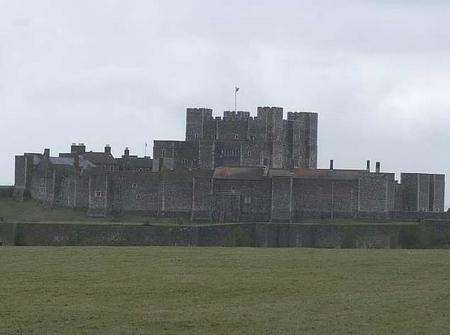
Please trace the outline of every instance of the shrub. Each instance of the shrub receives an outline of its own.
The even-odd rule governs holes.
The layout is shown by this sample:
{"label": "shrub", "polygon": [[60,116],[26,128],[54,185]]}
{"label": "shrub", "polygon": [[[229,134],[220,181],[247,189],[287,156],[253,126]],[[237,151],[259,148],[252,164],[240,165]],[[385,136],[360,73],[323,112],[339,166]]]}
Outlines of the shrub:
{"label": "shrub", "polygon": [[416,225],[410,225],[412,226],[402,227],[399,232],[399,242],[401,247],[410,249],[419,248],[423,247],[421,241],[421,230],[420,226]]}

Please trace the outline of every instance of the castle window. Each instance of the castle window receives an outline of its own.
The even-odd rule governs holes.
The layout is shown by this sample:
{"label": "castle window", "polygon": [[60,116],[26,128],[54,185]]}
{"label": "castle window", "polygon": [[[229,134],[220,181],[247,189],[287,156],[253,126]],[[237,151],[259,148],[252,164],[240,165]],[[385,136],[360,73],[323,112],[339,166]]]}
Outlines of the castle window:
{"label": "castle window", "polygon": [[96,192],[95,190],[95,197],[99,198],[104,196],[104,192],[102,191],[97,190]]}
{"label": "castle window", "polygon": [[251,155],[251,151],[247,151],[249,152],[247,153],[250,158]]}
{"label": "castle window", "polygon": [[250,204],[251,202],[251,197],[248,195],[247,194],[244,198],[244,203],[246,204]]}
{"label": "castle window", "polygon": [[134,189],[138,188],[137,187],[137,183],[132,183],[131,187]]}
{"label": "castle window", "polygon": [[142,200],[143,196],[139,193],[137,194],[136,195],[136,200]]}
{"label": "castle window", "polygon": [[234,134],[234,139],[238,139],[238,134]]}

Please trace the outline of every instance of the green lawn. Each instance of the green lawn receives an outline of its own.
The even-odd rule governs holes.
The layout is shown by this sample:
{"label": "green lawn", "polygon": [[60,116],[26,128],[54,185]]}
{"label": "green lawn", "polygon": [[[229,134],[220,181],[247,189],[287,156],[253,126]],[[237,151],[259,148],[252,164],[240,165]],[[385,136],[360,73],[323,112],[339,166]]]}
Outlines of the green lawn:
{"label": "green lawn", "polygon": [[299,334],[303,333],[320,334],[338,333],[343,334],[450,334],[450,250],[340,250],[154,247],[83,248],[79,247],[47,248],[2,247],[0,251],[0,334],[129,334]]}

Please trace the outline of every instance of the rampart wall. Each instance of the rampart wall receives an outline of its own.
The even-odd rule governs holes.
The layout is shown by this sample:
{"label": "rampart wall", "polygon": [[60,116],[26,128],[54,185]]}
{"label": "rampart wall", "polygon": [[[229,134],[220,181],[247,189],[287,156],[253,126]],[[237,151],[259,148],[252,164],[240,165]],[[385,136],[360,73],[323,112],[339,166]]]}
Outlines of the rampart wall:
{"label": "rampart wall", "polygon": [[343,225],[321,224],[282,224],[260,223],[231,224],[196,226],[123,225],[119,224],[101,225],[73,224],[17,223],[2,223],[0,227],[0,240],[3,245],[34,246],[224,246],[247,247],[297,247],[320,248],[441,248],[450,246],[450,222],[429,221],[421,224],[363,224]]}

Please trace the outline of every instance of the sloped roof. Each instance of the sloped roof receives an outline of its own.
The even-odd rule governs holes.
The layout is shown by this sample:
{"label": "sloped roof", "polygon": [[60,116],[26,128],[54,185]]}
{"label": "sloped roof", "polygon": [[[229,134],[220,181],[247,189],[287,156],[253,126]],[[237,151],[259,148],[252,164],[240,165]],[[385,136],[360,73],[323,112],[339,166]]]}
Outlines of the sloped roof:
{"label": "sloped roof", "polygon": [[126,166],[130,168],[152,168],[153,162],[152,158],[147,157],[143,157],[129,156],[131,157],[119,158],[115,160],[118,164],[122,166]]}
{"label": "sloped roof", "polygon": [[214,171],[213,178],[218,179],[229,179],[250,180],[256,180],[263,179],[267,174],[267,170],[263,167],[217,167]]}
{"label": "sloped roof", "polygon": [[[74,158],[70,157],[49,157],[49,162],[53,165],[67,166],[69,167],[74,165]],[[83,170],[90,167],[94,167],[95,165],[89,161],[82,157],[81,156],[79,160],[80,168],[83,169]]]}
{"label": "sloped roof", "polygon": [[80,155],[80,161],[82,157],[83,158],[86,159],[92,163],[96,165],[114,164],[114,158],[111,154],[107,154],[103,152],[94,152],[90,151],[92,152],[87,152]]}
{"label": "sloped roof", "polygon": [[290,177],[294,176],[294,174],[292,170],[284,169],[270,169],[268,173],[269,176],[272,177]]}
{"label": "sloped roof", "polygon": [[49,160],[51,164],[56,165],[68,165],[72,166],[74,164],[74,160],[73,158],[63,157],[50,157]]}
{"label": "sloped roof", "polygon": [[301,168],[297,168],[292,170],[284,169],[269,169],[269,177],[282,177],[305,178],[322,178],[345,179],[355,179],[366,173],[366,170],[335,169],[334,170],[326,169],[313,169]]}
{"label": "sloped roof", "polygon": [[332,170],[328,169],[313,169],[299,168],[293,170],[294,177],[332,177],[353,178],[357,178],[366,172],[366,170],[337,169]]}

